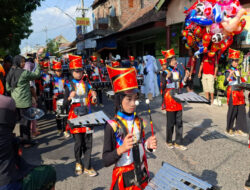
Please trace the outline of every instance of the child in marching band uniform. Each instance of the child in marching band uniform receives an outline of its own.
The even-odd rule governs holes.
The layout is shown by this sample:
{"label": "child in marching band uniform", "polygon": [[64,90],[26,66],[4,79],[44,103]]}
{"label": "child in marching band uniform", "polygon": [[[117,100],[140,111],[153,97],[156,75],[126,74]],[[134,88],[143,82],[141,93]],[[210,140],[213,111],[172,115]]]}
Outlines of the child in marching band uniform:
{"label": "child in marching band uniform", "polygon": [[[53,109],[56,114],[57,108],[57,100],[65,98],[64,97],[64,90],[65,80],[62,76],[62,66],[61,62],[52,61],[53,65],[52,67],[55,74],[52,78],[53,92]],[[62,126],[66,123],[65,118],[61,118],[60,115],[56,115],[56,121],[57,125],[58,135],[62,135],[60,134],[65,131],[64,128],[66,126]],[[69,134],[65,133],[65,137],[69,136],[67,135]]]}
{"label": "child in marching band uniform", "polygon": [[164,102],[164,98],[166,86],[166,82],[164,81],[166,81],[167,73],[167,63],[166,59],[159,59],[159,61],[162,67],[162,70],[160,72],[160,89],[162,97],[162,110],[165,110],[166,108],[166,106]]}
{"label": "child in marching band uniform", "polygon": [[144,124],[141,118],[135,115],[136,103],[138,96],[138,87],[135,68],[114,68],[107,66],[108,73],[113,85],[113,89],[115,93],[115,110],[116,114],[113,120],[108,121],[105,127],[104,138],[103,157],[104,165],[107,167],[115,164],[113,171],[111,189],[118,190],[131,190],[142,189],[146,187],[149,177],[146,154],[146,151],[152,151],[157,148],[157,141],[155,136],[151,136],[146,141],[145,137]]}
{"label": "child in marching band uniform", "polygon": [[[224,86],[228,86],[227,89],[227,101],[228,105],[227,120],[226,134],[230,136],[239,135],[243,136],[247,136],[246,132],[248,131],[247,126],[245,102],[244,92],[242,89],[238,89],[234,86],[241,83],[241,82],[245,82],[245,79],[240,76],[240,72],[237,67],[238,67],[238,64],[240,56],[240,51],[234,50],[230,48],[229,49],[228,57],[231,64],[231,65],[230,69],[225,72],[225,77]],[[233,129],[234,121],[236,118],[236,126],[234,131]]]}
{"label": "child in marching band uniform", "polygon": [[[89,104],[96,102],[96,92],[91,90],[91,86],[88,82],[83,80],[83,69],[82,58],[79,56],[71,56],[70,59],[69,68],[72,72],[72,76],[73,78],[65,88],[64,99],[64,106],[70,106],[69,114],[68,116],[68,120],[76,118],[80,115],[89,114]],[[91,163],[92,141],[92,132],[93,132],[90,128],[82,126],[79,128],[74,128],[74,126],[70,126],[67,123],[66,130],[70,131],[71,134],[73,134],[75,141],[74,150],[76,162],[75,171],[78,176],[84,172],[91,176],[96,176],[97,172],[92,168]],[[81,160],[82,154],[84,154],[84,171],[83,169],[83,165]]]}
{"label": "child in marching band uniform", "polygon": [[50,113],[52,112],[52,102],[50,98],[52,94],[53,89],[52,84],[52,76],[48,73],[49,67],[49,61],[45,61],[42,66],[43,68],[41,76],[42,91],[45,98],[44,101],[46,109],[47,112]]}
{"label": "child in marching band uniform", "polygon": [[[89,57],[91,58],[91,63],[92,61],[91,67],[92,65],[92,69],[91,78],[90,76],[91,81],[96,82],[101,82],[103,77],[102,78],[102,74],[100,68],[97,64],[97,58],[98,57],[94,56]],[[97,92],[98,100],[98,105],[101,105],[99,106],[104,107],[103,102],[102,94],[102,90],[101,89],[97,89],[96,92]]]}
{"label": "child in marching band uniform", "polygon": [[[166,146],[171,149],[176,148],[182,150],[187,150],[187,147],[183,145],[182,140],[183,129],[182,112],[182,105],[181,103],[176,101],[172,95],[172,94],[174,90],[178,90],[183,87],[183,82],[186,82],[189,73],[187,71],[185,74],[184,80],[181,79],[180,71],[179,71],[177,67],[177,63],[175,54],[174,49],[171,49],[166,51],[162,51],[162,53],[167,61],[167,67],[163,73],[161,78],[163,79],[161,80],[162,86],[162,91],[164,98],[163,103],[164,101],[164,106],[166,110],[167,121],[166,138]],[[172,140],[172,139],[174,128],[175,126],[175,130],[176,136],[174,146]],[[165,68],[166,66],[162,66]]]}

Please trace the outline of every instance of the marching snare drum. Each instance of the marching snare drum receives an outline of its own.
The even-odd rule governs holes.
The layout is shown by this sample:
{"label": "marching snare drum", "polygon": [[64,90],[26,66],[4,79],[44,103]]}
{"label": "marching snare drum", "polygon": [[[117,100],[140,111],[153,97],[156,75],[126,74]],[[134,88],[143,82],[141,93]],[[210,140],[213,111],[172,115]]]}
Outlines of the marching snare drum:
{"label": "marching snare drum", "polygon": [[46,100],[52,100],[52,97],[50,92],[50,88],[44,88],[43,93],[45,101]]}
{"label": "marching snare drum", "polygon": [[64,106],[63,105],[63,99],[60,99],[56,101],[56,103],[57,107],[56,112],[58,116],[65,116],[66,117],[67,116],[67,112]]}

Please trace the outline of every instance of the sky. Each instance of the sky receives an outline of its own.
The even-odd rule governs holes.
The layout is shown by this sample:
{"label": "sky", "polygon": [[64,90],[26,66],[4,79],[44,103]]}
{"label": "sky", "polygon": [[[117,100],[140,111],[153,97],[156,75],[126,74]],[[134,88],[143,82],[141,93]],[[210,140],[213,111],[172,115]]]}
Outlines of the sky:
{"label": "sky", "polygon": [[[77,7],[81,8],[81,0],[46,0],[41,2],[41,6],[39,7],[33,12],[31,17],[33,25],[30,28],[34,31],[30,35],[28,39],[23,39],[20,46],[21,52],[23,53],[33,47],[38,46],[44,46],[46,39],[46,33],[43,29],[47,28],[47,38],[52,39],[59,35],[63,35],[68,41],[73,41],[76,37],[76,33],[75,24],[73,20],[68,16],[64,13],[66,13],[74,18],[81,16],[81,11],[76,9]],[[89,8],[92,4],[94,0],[84,0],[84,7]],[[86,16],[88,16],[92,19],[90,11]]]}

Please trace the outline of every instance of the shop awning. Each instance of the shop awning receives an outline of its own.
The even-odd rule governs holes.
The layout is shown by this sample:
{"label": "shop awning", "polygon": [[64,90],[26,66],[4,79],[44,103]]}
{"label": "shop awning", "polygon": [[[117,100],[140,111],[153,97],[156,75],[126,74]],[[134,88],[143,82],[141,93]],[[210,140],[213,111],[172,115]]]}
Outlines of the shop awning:
{"label": "shop awning", "polygon": [[62,53],[60,54],[72,52],[76,50],[78,48],[74,47],[72,48],[65,49],[63,50],[55,52],[58,53]]}
{"label": "shop awning", "polygon": [[106,49],[116,49],[117,47],[116,39],[114,38],[99,38],[101,39],[97,39],[97,52],[100,52]]}

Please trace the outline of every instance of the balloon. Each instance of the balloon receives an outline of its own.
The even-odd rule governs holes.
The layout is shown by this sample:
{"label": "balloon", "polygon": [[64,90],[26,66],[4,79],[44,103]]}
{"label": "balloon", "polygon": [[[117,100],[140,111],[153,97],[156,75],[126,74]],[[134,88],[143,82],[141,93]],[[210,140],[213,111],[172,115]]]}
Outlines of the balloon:
{"label": "balloon", "polygon": [[240,26],[241,18],[242,16],[247,14],[246,10],[242,8],[243,9],[240,9],[236,16],[231,19],[227,21],[222,22],[221,24],[224,29],[227,33],[233,33],[234,31],[238,32],[236,31],[240,30]]}
{"label": "balloon", "polygon": [[197,38],[202,38],[202,36],[203,36],[205,32],[205,28],[200,27],[202,26],[197,26],[194,30],[193,32],[195,36],[199,37]]}
{"label": "balloon", "polygon": [[212,42],[215,43],[219,43],[223,41],[224,37],[225,36],[221,33],[217,33],[213,35],[212,38]]}
{"label": "balloon", "polygon": [[233,42],[233,38],[234,37],[230,36],[228,38],[224,40],[221,44],[221,51],[223,52],[228,48],[230,47]]}
{"label": "balloon", "polygon": [[241,33],[243,31],[246,24],[246,20],[244,19],[242,19],[239,24],[239,26],[235,32],[234,30],[234,36],[236,33],[236,35]]}
{"label": "balloon", "polygon": [[186,14],[185,23],[185,27],[182,32],[183,38],[186,42],[185,46],[187,49],[191,48],[199,48],[193,55],[198,56],[203,53],[208,53],[208,55],[212,57],[217,53],[218,57],[219,57],[230,47],[233,42],[233,36],[241,33],[246,25],[246,21],[240,18],[245,14],[246,14],[246,10],[241,7],[239,0],[198,0],[188,9],[186,9],[184,13]]}
{"label": "balloon", "polygon": [[218,33],[222,33],[223,29],[224,28],[220,25],[222,24],[217,23],[213,23],[210,28],[211,33],[214,34]]}
{"label": "balloon", "polygon": [[200,17],[194,17],[190,18],[191,21],[203,26],[207,26],[212,24],[214,22],[210,19],[205,18],[207,17],[202,16]]}
{"label": "balloon", "polygon": [[218,5],[222,6],[231,5],[229,4],[233,3],[234,0],[222,0],[224,1],[220,1],[216,2],[218,3]]}
{"label": "balloon", "polygon": [[217,3],[213,8],[212,13],[213,11],[214,20],[216,23],[220,23],[221,22],[223,18],[223,14],[221,10],[221,5],[220,7]]}
{"label": "balloon", "polygon": [[213,43],[211,47],[211,49],[208,53],[209,58],[210,57],[213,57],[215,54],[220,48],[220,44]]}
{"label": "balloon", "polygon": [[192,35],[188,35],[187,38],[187,43],[189,47],[192,47],[194,44],[194,37]]}

